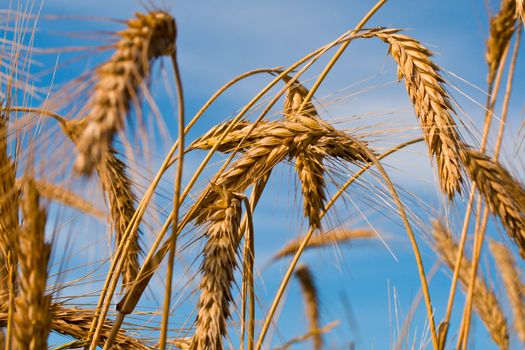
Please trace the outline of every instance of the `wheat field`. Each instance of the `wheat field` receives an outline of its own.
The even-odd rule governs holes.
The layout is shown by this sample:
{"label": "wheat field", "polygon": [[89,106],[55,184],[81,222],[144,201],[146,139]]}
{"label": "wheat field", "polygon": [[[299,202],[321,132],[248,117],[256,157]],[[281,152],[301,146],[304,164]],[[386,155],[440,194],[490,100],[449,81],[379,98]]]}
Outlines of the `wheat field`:
{"label": "wheat field", "polygon": [[0,5],[0,293],[0,349],[260,349],[521,349],[525,348],[525,130],[521,37],[525,19],[524,0],[475,1],[471,2],[352,1],[346,4],[308,2],[293,4],[108,2],[79,3],[54,0],[5,0]]}

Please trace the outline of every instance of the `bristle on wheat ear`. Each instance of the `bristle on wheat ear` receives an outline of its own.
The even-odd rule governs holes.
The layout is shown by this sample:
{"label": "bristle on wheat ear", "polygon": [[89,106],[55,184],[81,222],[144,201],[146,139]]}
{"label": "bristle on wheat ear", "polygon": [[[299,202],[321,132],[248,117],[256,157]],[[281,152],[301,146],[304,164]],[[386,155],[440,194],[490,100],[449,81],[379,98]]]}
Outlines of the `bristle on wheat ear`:
{"label": "bristle on wheat ear", "polygon": [[87,123],[78,140],[79,154],[75,162],[75,170],[84,175],[91,174],[95,166],[102,161],[111,145],[115,133],[122,129],[127,114],[133,101],[137,100],[140,87],[148,78],[150,74],[152,60],[160,56],[172,54],[175,50],[176,28],[175,20],[168,14],[164,12],[153,12],[146,14],[137,14],[135,19],[128,20],[128,28],[118,33],[120,40],[116,45],[116,51],[110,59],[96,70],[94,91],[84,109],[86,116]]}
{"label": "bristle on wheat ear", "polygon": [[[494,342],[499,345],[500,349],[504,350],[508,349],[509,345],[508,327],[504,313],[495,295],[482,278],[476,277],[474,292],[474,300],[473,298],[474,307],[490,334]],[[444,225],[439,220],[433,221],[433,229],[434,245],[436,250],[440,257],[452,271],[454,270],[456,258],[458,251],[458,245],[453,239]],[[467,258],[463,257],[460,264],[459,277],[463,289],[468,289],[471,267],[472,263]]]}

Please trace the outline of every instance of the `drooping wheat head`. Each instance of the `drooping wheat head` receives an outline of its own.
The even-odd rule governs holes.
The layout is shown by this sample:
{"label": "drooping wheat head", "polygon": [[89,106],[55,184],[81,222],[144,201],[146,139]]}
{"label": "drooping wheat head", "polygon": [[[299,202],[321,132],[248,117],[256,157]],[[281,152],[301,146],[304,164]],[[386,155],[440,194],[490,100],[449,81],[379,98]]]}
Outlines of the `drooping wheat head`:
{"label": "drooping wheat head", "polygon": [[[125,163],[117,157],[117,152],[111,147],[109,147],[102,162],[96,164],[96,168],[102,188],[108,200],[112,224],[115,232],[115,244],[116,248],[123,241],[125,232],[135,211],[135,205],[136,199],[132,190],[132,184],[127,174],[127,168]],[[126,238],[131,241],[131,247],[128,253],[124,258],[124,263],[122,273],[122,279],[124,288],[134,281],[139,269],[139,262],[138,258],[139,254],[142,250],[139,243],[139,237],[136,235]],[[66,135],[78,146],[79,136],[86,123],[85,119],[80,121],[69,121],[61,125]]]}
{"label": "drooping wheat head", "polygon": [[116,51],[108,61],[98,68],[96,75],[96,82],[89,100],[85,107],[87,123],[79,138],[78,143],[79,154],[75,162],[75,170],[80,173],[86,175],[90,174],[97,164],[101,163],[109,150],[115,133],[123,128],[125,119],[132,103],[138,99],[140,86],[146,82],[150,74],[151,62],[159,56],[172,54],[175,50],[176,26],[174,19],[166,12],[151,12],[147,14],[136,13],[136,18],[127,21],[128,28],[118,33],[120,39],[116,45]]}
{"label": "drooping wheat head", "polygon": [[203,253],[203,260],[201,268],[202,278],[200,285],[201,293],[198,304],[198,312],[196,321],[195,334],[190,349],[197,350],[222,350],[222,339],[226,334],[226,322],[230,315],[230,304],[232,300],[231,289],[234,277],[234,270],[236,266],[236,253],[240,242],[239,229],[242,211],[240,198],[226,188],[218,189],[219,199],[208,208],[209,215],[206,219],[205,225],[207,226],[206,235],[207,240]]}
{"label": "drooping wheat head", "polygon": [[522,256],[525,256],[525,189],[499,162],[492,160],[487,154],[473,150],[465,150],[463,153],[465,167],[471,179],[475,183],[488,206],[493,214],[497,216],[500,220],[510,238],[516,243]]}
{"label": "drooping wheat head", "polygon": [[46,211],[39,205],[39,194],[32,180],[26,180],[24,184],[24,195],[21,203],[24,220],[18,236],[20,274],[18,278],[19,292],[15,300],[16,310],[14,317],[14,333],[18,349],[37,350],[47,348],[47,341],[51,316],[49,309],[51,298],[46,292],[48,262],[51,249],[50,244],[45,243],[45,227],[47,216]]}
{"label": "drooping wheat head", "polygon": [[314,350],[321,350],[323,347],[323,340],[320,331],[320,325],[319,304],[317,287],[316,287],[313,276],[309,268],[305,265],[301,265],[296,268],[295,275],[300,283],[305,304],[305,311],[309,324],[309,332],[313,334],[312,341],[313,339]]}
{"label": "drooping wheat head", "polygon": [[439,67],[432,62],[431,57],[432,53],[416,40],[408,36],[398,33],[399,29],[379,29],[365,34],[364,37],[377,37],[390,45],[389,51],[398,65],[398,77],[405,80],[405,86],[421,125],[429,151],[437,165],[437,169],[442,190],[451,200],[456,193],[461,193],[462,177],[462,171],[460,155],[462,144],[453,115],[454,111],[451,105],[450,98],[443,85],[444,81],[439,72]]}
{"label": "drooping wheat head", "polygon": [[490,250],[495,261],[506,291],[513,313],[513,325],[516,331],[516,333],[521,342],[525,342],[525,309],[524,294],[525,290],[521,280],[519,271],[517,268],[511,252],[506,248],[504,244],[491,240],[490,243]]}
{"label": "drooping wheat head", "polygon": [[[473,302],[474,307],[490,334],[494,342],[499,345],[500,349],[505,350],[509,348],[509,340],[507,322],[503,311],[495,295],[482,278],[476,277]],[[433,229],[434,245],[436,250],[440,257],[452,271],[454,269],[458,248],[457,244],[450,235],[446,227],[439,221],[437,220],[433,222]],[[459,272],[459,279],[463,288],[468,289],[471,267],[471,262],[465,257],[463,257]]]}
{"label": "drooping wheat head", "polygon": [[492,82],[494,78],[504,52],[516,28],[516,14],[520,9],[517,5],[516,0],[502,0],[501,3],[499,12],[490,19],[490,26],[489,37],[487,41],[486,61],[489,67],[488,76],[488,83]]}

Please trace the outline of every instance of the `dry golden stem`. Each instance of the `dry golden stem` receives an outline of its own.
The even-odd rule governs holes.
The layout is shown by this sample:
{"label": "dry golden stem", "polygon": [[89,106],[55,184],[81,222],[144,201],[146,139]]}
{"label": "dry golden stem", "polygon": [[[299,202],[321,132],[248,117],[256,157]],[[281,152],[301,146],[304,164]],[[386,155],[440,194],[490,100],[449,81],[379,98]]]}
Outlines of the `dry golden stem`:
{"label": "dry golden stem", "polygon": [[190,349],[197,350],[222,350],[222,337],[226,335],[226,321],[230,315],[229,305],[232,300],[230,287],[233,281],[236,264],[236,253],[239,243],[239,229],[242,211],[240,197],[225,189],[219,189],[220,199],[206,210],[211,214],[205,219],[208,226],[206,233],[208,240],[204,248],[202,268],[202,279],[200,285],[201,293],[198,304],[198,311],[195,334]]}
{"label": "dry golden stem", "polygon": [[128,28],[118,33],[121,39],[116,45],[116,51],[108,61],[98,68],[96,75],[96,83],[93,89],[93,93],[84,109],[87,114],[87,123],[78,140],[79,154],[75,163],[75,170],[86,175],[91,173],[97,164],[101,163],[110,147],[115,133],[122,129],[124,125],[125,118],[133,101],[137,99],[140,86],[149,78],[151,61],[162,55],[170,55],[175,49],[176,26],[173,18],[167,13],[158,11],[145,14],[137,13],[136,18],[127,21]]}
{"label": "dry golden stem", "polygon": [[299,265],[295,271],[295,275],[298,279],[300,283],[305,303],[305,311],[309,324],[309,333],[313,334],[312,338],[314,350],[321,350],[323,346],[323,342],[320,331],[318,294],[316,285],[315,285],[313,276],[309,268],[305,265]]}
{"label": "dry golden stem", "polygon": [[500,273],[509,300],[512,308],[513,316],[513,325],[519,338],[523,344],[525,341],[525,304],[523,295],[524,291],[523,285],[521,281],[520,274],[516,267],[511,251],[501,243],[494,241],[489,242],[490,250]]}
{"label": "dry golden stem", "polygon": [[18,235],[19,245],[19,256],[20,272],[18,281],[19,285],[19,293],[15,300],[16,310],[14,317],[14,333],[18,349],[25,350],[38,350],[47,348],[47,341],[51,316],[49,310],[51,297],[45,294],[46,288],[48,262],[51,248],[50,244],[45,244],[45,227],[47,215],[45,210],[39,206],[39,195],[33,180],[24,181],[24,195],[21,203],[24,221]]}
{"label": "dry golden stem", "polygon": [[[500,349],[508,349],[509,344],[507,324],[504,314],[495,295],[481,278],[476,277],[476,282],[474,288],[473,301],[473,305],[495,343],[499,345]],[[440,256],[450,269],[454,270],[458,247],[457,243],[453,239],[446,228],[441,222],[436,220],[433,224],[433,232],[435,243],[435,247]],[[464,290],[468,290],[469,286],[469,275],[472,263],[467,258],[463,257],[459,271],[459,279]]]}
{"label": "dry golden stem", "polygon": [[[346,242],[357,239],[367,239],[376,237],[376,233],[371,230],[360,229],[354,230],[336,230],[338,229],[325,233],[316,235],[311,238],[305,248],[305,249],[321,247],[329,245],[333,245]],[[277,253],[274,255],[273,259],[276,260],[291,255],[295,254],[303,239],[298,239],[289,243]]]}

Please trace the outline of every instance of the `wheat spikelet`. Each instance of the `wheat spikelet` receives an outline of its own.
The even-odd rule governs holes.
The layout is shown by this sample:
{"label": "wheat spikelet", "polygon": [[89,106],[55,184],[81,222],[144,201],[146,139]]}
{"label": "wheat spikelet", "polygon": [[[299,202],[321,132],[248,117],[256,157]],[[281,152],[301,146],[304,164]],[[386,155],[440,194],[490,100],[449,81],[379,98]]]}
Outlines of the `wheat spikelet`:
{"label": "wheat spikelet", "polygon": [[309,322],[309,332],[313,334],[312,341],[313,339],[314,350],[321,350],[323,346],[323,342],[320,331],[319,314],[319,307],[317,287],[315,285],[313,276],[309,268],[305,265],[301,265],[296,268],[295,275],[300,283],[305,303],[306,314]]}
{"label": "wheat spikelet", "polygon": [[488,156],[481,152],[473,150],[465,150],[463,153],[465,167],[470,177],[476,184],[485,201],[493,214],[499,217],[509,236],[518,246],[521,255],[525,257],[525,190],[499,162],[493,160]]}
{"label": "wheat spikelet", "polygon": [[504,52],[515,30],[516,24],[516,15],[517,11],[523,11],[523,8],[516,7],[518,1],[514,0],[502,0],[500,10],[497,14],[490,19],[490,28],[489,37],[487,41],[486,61],[487,61],[489,67],[488,76],[488,81],[492,83]]}
{"label": "wheat spikelet", "polygon": [[79,153],[75,163],[75,170],[85,175],[90,174],[96,165],[102,162],[111,144],[115,133],[123,128],[124,121],[133,100],[137,99],[140,86],[150,76],[150,62],[159,56],[171,54],[175,49],[176,27],[174,19],[168,14],[164,12],[152,12],[144,15],[137,13],[135,18],[127,21],[128,28],[118,33],[120,40],[116,46],[116,51],[110,59],[99,68],[96,73],[96,83],[86,107],[88,123],[80,136],[78,143]]}
{"label": "wheat spikelet", "polygon": [[236,264],[236,253],[240,240],[239,229],[242,210],[239,197],[225,189],[219,189],[220,197],[209,209],[211,214],[206,220],[207,229],[206,234],[208,240],[204,248],[202,268],[202,279],[200,285],[201,294],[199,300],[195,334],[190,349],[197,350],[217,350],[222,349],[222,338],[226,333],[226,321],[230,315],[229,305],[232,300],[230,288],[234,278],[234,271]]}
{"label": "wheat spikelet", "polygon": [[436,163],[442,190],[451,200],[456,192],[461,193],[462,173],[460,161],[461,141],[458,133],[456,124],[452,116],[453,110],[450,103],[450,98],[443,85],[444,81],[439,72],[439,68],[430,60],[431,52],[413,38],[398,33],[398,29],[382,29],[365,33],[365,37],[377,37],[390,45],[389,51],[398,65],[398,79],[404,78],[406,88],[422,127],[428,148]]}
{"label": "wheat spikelet", "polygon": [[[356,239],[372,238],[376,237],[376,233],[371,230],[360,229],[356,230],[335,230],[325,233],[312,236],[305,248],[308,249],[322,247],[329,245],[347,242]],[[274,260],[295,254],[301,244],[302,240],[301,238],[289,243],[274,256]]]}
{"label": "wheat spikelet", "polygon": [[47,348],[47,339],[49,331],[50,315],[49,308],[51,296],[45,295],[47,276],[47,269],[51,246],[45,243],[45,235],[46,213],[44,209],[39,206],[39,195],[32,180],[26,180],[24,184],[24,196],[21,204],[24,217],[24,221],[19,233],[19,256],[20,272],[18,281],[19,285],[19,294],[15,299],[16,311],[14,318],[14,332],[18,349],[38,350]]}
{"label": "wheat spikelet", "polygon": [[[509,348],[508,330],[505,316],[496,297],[482,278],[476,277],[473,300],[474,306],[479,316],[485,325],[495,343],[499,345],[500,349],[505,350]],[[448,266],[453,271],[458,250],[458,245],[449,234],[446,228],[439,220],[433,221],[433,234],[435,243],[435,247],[441,258]],[[471,263],[468,259],[464,257],[461,262],[459,273],[459,279],[464,290],[468,288],[471,268]]]}
{"label": "wheat spikelet", "polygon": [[519,272],[516,268],[516,264],[512,256],[512,253],[502,244],[495,241],[491,240],[489,244],[491,252],[499,271],[506,290],[507,295],[511,305],[513,313],[513,325],[521,342],[525,342],[525,304],[523,298],[523,285],[522,285]]}
{"label": "wheat spikelet", "polygon": [[[127,175],[127,168],[124,162],[117,158],[117,152],[111,147],[109,147],[102,162],[96,164],[96,167],[104,193],[106,194],[109,205],[111,218],[115,232],[115,246],[119,246],[124,236],[127,227],[135,211],[135,203],[136,199],[132,190],[131,181]],[[138,234],[128,238],[131,242],[131,247],[124,260],[122,275],[124,288],[135,280],[139,267],[138,256],[141,251]],[[79,136],[86,123],[85,119],[80,121],[70,121],[66,122],[61,125],[66,134],[78,147]]]}

